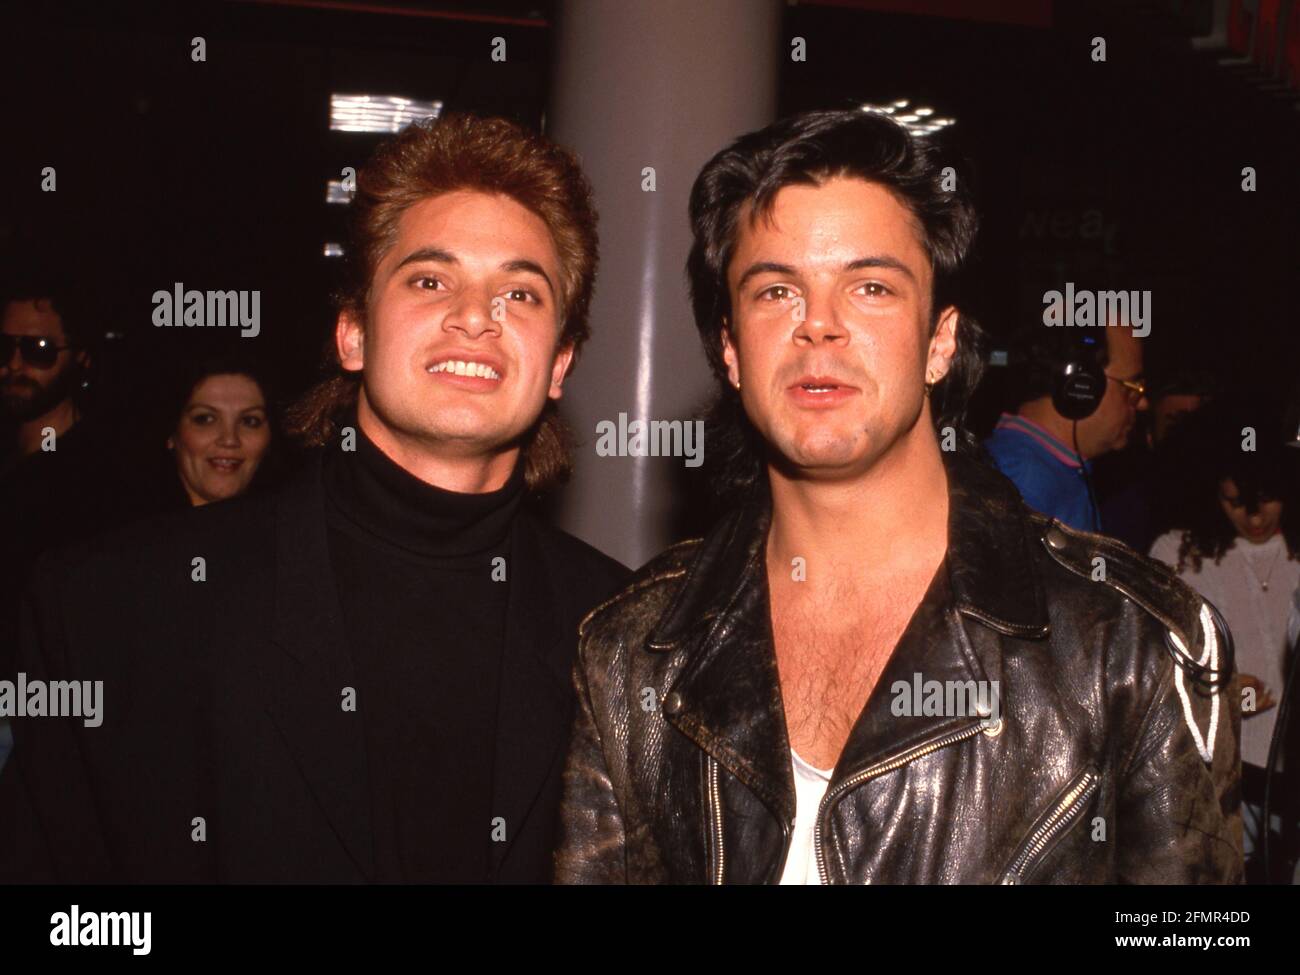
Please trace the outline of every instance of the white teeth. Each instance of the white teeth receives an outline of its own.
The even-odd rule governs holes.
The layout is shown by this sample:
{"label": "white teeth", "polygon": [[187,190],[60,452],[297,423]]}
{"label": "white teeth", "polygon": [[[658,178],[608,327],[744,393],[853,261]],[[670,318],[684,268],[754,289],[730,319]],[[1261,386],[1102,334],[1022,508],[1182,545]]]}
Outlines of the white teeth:
{"label": "white teeth", "polygon": [[436,364],[426,369],[430,373],[450,372],[456,375],[473,376],[497,380],[501,378],[498,372],[486,364],[461,360],[447,360]]}

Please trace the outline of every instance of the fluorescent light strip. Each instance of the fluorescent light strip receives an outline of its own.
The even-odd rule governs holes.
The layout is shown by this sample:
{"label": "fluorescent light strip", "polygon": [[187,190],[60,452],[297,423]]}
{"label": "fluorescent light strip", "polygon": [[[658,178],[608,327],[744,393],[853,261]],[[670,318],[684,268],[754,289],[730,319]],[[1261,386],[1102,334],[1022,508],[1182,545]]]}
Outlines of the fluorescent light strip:
{"label": "fluorescent light strip", "polygon": [[441,100],[423,101],[397,96],[332,94],[330,100],[330,130],[335,131],[373,133],[397,133],[416,120],[440,116],[444,104]]}
{"label": "fluorescent light strip", "polygon": [[344,188],[343,180],[328,180],[325,202],[328,204],[345,205],[352,203],[355,191]]}

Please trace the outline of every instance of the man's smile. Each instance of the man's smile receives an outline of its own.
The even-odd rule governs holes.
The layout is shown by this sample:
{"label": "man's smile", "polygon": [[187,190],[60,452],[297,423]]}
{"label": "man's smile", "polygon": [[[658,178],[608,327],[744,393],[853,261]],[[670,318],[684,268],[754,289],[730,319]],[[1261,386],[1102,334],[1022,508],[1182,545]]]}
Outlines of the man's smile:
{"label": "man's smile", "polygon": [[478,355],[441,355],[426,364],[426,372],[441,381],[471,391],[489,391],[498,388],[503,380],[504,366],[494,358]]}

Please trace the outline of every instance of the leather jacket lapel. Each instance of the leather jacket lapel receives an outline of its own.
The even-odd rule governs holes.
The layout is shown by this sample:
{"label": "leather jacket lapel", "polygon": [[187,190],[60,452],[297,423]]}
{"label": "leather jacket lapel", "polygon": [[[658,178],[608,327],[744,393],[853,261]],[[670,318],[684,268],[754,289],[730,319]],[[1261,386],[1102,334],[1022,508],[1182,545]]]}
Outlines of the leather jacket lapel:
{"label": "leather jacket lapel", "polygon": [[[940,738],[980,720],[968,712],[977,701],[988,700],[989,678],[980,660],[969,651],[960,620],[953,611],[946,564],[940,566],[926,593],[906,627],[850,733],[831,780],[831,787],[868,769],[886,764],[926,743]],[[960,687],[967,713],[952,713],[953,691]]]}
{"label": "leather jacket lapel", "polygon": [[651,651],[684,653],[687,661],[669,693],[673,705],[665,708],[667,719],[759,797],[782,822],[788,822],[794,814],[794,791],[789,745],[772,636],[764,554],[771,506],[764,493],[754,497],[721,522],[705,541],[690,569],[678,600],[658,623],[647,644]]}
{"label": "leather jacket lapel", "polygon": [[1049,629],[1042,583],[1034,569],[1034,548],[1042,543],[1030,533],[1028,523],[1020,514],[1021,502],[1012,485],[997,472],[972,459],[959,455],[945,455],[949,486],[949,538],[947,564],[956,608],[963,613],[1007,635],[1034,638],[1047,637]]}
{"label": "leather jacket lapel", "polygon": [[[1048,629],[1042,586],[1032,568],[1031,540],[1022,532],[1012,536],[1014,544],[1008,546],[1009,497],[1005,485],[979,464],[959,455],[946,458],[949,493],[949,530],[946,556],[904,631],[850,735],[831,783],[837,783],[980,721],[985,716],[972,713],[977,702],[1000,712],[1002,662],[1000,641],[978,632],[973,643],[963,617],[978,621],[977,631],[989,626],[1002,634],[1023,637],[1046,637]],[[942,707],[926,706],[936,693],[941,695]]]}

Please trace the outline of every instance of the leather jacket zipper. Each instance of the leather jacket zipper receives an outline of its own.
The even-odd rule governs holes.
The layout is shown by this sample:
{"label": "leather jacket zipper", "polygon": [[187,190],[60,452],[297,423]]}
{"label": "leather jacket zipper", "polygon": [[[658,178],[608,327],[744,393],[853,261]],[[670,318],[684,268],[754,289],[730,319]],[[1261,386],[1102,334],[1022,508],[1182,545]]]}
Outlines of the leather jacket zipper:
{"label": "leather jacket zipper", "polygon": [[710,872],[710,884],[722,885],[724,872],[723,828],[719,781],[719,764],[711,755],[706,758],[707,792],[712,841],[712,868]]}
{"label": "leather jacket zipper", "polygon": [[1090,768],[1081,774],[1049,812],[1032,831],[1021,847],[1001,881],[1005,885],[1020,884],[1034,866],[1034,861],[1051,842],[1074,823],[1099,787],[1099,775]]}
{"label": "leather jacket zipper", "polygon": [[922,744],[895,757],[868,767],[856,773],[842,782],[824,796],[819,808],[814,829],[814,846],[820,879],[823,885],[829,884],[821,835],[824,822],[831,804],[848,790],[870,779],[900,767],[937,750],[971,737],[987,729],[983,720],[975,724]]}

